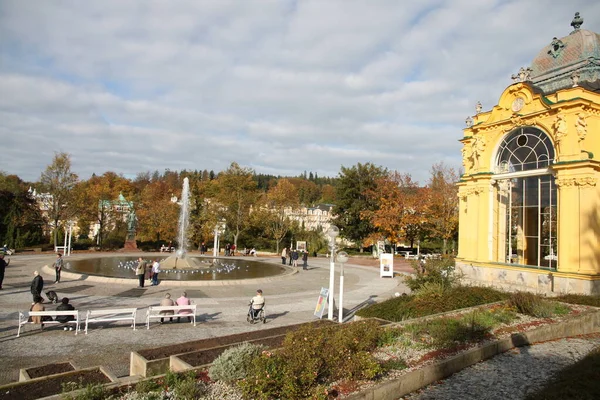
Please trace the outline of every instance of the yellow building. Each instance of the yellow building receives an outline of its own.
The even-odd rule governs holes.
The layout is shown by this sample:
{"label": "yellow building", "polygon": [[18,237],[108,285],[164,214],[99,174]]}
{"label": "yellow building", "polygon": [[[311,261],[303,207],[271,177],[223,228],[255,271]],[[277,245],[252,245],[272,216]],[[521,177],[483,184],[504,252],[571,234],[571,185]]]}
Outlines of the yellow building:
{"label": "yellow building", "polygon": [[600,35],[580,28],[583,21],[578,12],[571,24],[575,30],[561,39],[554,38],[534,59],[530,68],[522,68],[513,78],[513,84],[504,90],[497,104],[489,111],[483,112],[479,103],[476,115],[468,118],[462,141],[465,172],[459,184],[459,249],[457,267],[467,281],[541,293],[577,293],[600,294]]}

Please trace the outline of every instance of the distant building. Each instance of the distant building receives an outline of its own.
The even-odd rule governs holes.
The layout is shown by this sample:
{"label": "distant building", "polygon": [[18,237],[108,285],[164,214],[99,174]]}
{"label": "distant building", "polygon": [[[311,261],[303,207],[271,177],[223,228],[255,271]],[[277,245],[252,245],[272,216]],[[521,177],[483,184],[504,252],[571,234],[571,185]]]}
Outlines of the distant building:
{"label": "distant building", "polygon": [[330,204],[320,204],[313,207],[302,207],[293,210],[290,208],[285,209],[285,214],[291,218],[291,219],[296,221],[307,230],[312,231],[322,231],[324,234],[329,229],[333,217],[332,212],[334,205]]}

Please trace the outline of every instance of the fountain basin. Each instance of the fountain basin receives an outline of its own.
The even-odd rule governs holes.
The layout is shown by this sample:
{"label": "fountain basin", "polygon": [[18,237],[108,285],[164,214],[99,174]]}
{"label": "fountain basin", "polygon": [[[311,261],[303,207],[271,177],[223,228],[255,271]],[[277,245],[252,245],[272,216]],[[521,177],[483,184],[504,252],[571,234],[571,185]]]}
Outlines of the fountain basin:
{"label": "fountain basin", "polygon": [[[203,257],[192,257],[187,254],[186,259],[189,263],[190,268],[163,269],[159,275],[159,280],[166,281],[230,281],[274,277],[296,272],[280,264],[242,259]],[[65,266],[65,272],[70,272],[92,276],[127,279],[137,279],[135,272],[139,256],[117,256],[113,257],[101,257],[76,260],[69,260]],[[152,259],[142,256],[144,260],[148,262],[148,272],[152,262],[156,259],[160,262],[167,259],[167,257],[156,257]]]}

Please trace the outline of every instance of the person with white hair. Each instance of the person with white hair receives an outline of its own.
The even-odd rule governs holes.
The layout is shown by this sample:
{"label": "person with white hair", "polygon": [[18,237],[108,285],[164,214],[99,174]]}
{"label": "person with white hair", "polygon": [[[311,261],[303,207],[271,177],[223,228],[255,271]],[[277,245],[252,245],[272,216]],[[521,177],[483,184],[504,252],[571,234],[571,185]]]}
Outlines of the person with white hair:
{"label": "person with white hair", "polygon": [[44,281],[42,277],[39,273],[38,271],[34,271],[34,277],[31,284],[31,291],[33,298],[34,303],[36,299],[36,298],[41,296],[44,284]]}

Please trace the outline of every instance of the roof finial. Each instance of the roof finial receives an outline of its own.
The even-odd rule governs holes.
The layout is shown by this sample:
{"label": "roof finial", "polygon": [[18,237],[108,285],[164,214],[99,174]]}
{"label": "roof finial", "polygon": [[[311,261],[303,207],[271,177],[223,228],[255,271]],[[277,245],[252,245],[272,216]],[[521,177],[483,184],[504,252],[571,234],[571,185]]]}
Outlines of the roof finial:
{"label": "roof finial", "polygon": [[583,18],[580,17],[580,13],[578,12],[576,12],[574,17],[571,23],[571,25],[574,29],[573,33],[579,30],[584,21]]}

